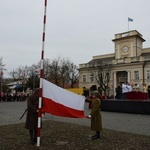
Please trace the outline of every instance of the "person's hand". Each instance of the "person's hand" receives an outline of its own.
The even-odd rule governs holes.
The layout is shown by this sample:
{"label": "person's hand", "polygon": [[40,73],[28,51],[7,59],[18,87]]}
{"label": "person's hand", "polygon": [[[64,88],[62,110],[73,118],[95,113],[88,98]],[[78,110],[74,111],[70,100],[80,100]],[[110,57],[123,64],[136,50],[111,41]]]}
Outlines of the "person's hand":
{"label": "person's hand", "polygon": [[45,113],[42,113],[42,118],[45,117]]}
{"label": "person's hand", "polygon": [[91,117],[91,115],[88,115],[87,118],[90,119]]}

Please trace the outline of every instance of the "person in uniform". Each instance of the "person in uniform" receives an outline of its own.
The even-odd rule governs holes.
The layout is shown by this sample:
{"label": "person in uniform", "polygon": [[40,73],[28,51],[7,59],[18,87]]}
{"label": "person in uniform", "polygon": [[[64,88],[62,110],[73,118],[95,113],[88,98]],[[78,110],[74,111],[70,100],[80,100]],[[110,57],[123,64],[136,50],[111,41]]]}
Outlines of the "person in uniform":
{"label": "person in uniform", "polygon": [[[89,109],[91,109],[92,101],[89,101]],[[92,100],[93,98],[93,94],[92,92],[89,98],[90,99]]]}
{"label": "person in uniform", "polygon": [[37,141],[37,135],[38,119],[38,110],[39,94],[39,89],[37,89],[39,88],[35,89],[34,93],[30,96],[29,97],[27,101],[27,107],[28,109],[26,118],[25,127],[25,128],[29,130],[29,132],[31,144],[35,144]]}
{"label": "person in uniform", "polygon": [[86,117],[89,119],[91,119],[91,130],[96,132],[96,134],[91,137],[93,141],[94,140],[100,139],[100,133],[102,130],[102,118],[101,114],[100,109],[101,102],[99,97],[100,97],[99,93],[96,91],[94,92],[93,93],[93,99],[87,99],[87,101],[92,101],[91,108],[91,113]]}

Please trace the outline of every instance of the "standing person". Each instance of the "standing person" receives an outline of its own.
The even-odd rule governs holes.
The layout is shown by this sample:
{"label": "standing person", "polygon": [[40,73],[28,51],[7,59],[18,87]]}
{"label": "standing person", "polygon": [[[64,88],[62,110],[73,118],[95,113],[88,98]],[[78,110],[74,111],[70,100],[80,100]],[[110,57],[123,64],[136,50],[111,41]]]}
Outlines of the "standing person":
{"label": "standing person", "polygon": [[148,93],[148,98],[150,101],[150,84],[147,89]]}
{"label": "standing person", "polygon": [[123,83],[122,86],[122,99],[124,99],[124,101],[127,97],[128,88],[127,87],[127,83]]}
{"label": "standing person", "polygon": [[116,89],[116,94],[115,98],[117,99],[121,99],[122,97],[122,88],[119,84]]}
{"label": "standing person", "polygon": [[102,130],[102,119],[100,109],[101,102],[99,98],[100,96],[98,92],[93,92],[93,99],[91,100],[92,99],[88,99],[86,100],[92,101],[91,109],[91,113],[89,114],[87,118],[90,119],[91,119],[91,130],[96,132],[96,133],[93,137],[92,135],[92,140],[100,139],[100,133]]}
{"label": "standing person", "polygon": [[29,97],[27,101],[27,107],[28,109],[26,119],[25,128],[29,130],[30,140],[31,140],[31,144],[35,144],[37,141],[37,129],[38,125],[37,127],[38,123],[38,109],[39,93],[39,89],[37,89],[39,88],[35,89],[34,93],[30,96]]}
{"label": "standing person", "polygon": [[132,87],[130,83],[127,83],[127,87],[129,93],[130,92],[132,91]]}

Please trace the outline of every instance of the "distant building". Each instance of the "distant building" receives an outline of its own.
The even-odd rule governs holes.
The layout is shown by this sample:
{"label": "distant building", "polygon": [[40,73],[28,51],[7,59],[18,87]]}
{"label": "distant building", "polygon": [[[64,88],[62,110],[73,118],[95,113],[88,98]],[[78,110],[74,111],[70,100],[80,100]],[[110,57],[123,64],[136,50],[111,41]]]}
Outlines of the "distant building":
{"label": "distant building", "polygon": [[79,87],[85,87],[90,89],[91,87],[95,87],[95,91],[99,88],[99,84],[97,83],[93,74],[93,71],[97,71],[97,68],[103,64],[103,69],[104,69],[103,73],[107,73],[105,71],[105,66],[111,66],[110,70],[110,75],[109,88],[108,86],[109,92],[109,96],[111,95],[115,95],[115,89],[118,85],[123,83],[124,82],[128,82],[132,84],[133,85],[137,85],[142,88],[147,85],[150,85],[150,48],[143,48],[143,42],[146,42],[145,41],[142,36],[138,31],[134,30],[131,31],[122,33],[115,34],[115,38],[112,40],[114,43],[114,53],[103,55],[101,55],[93,56],[93,59],[87,63],[81,64],[79,66],[79,72],[80,76],[79,81]]}
{"label": "distant building", "polygon": [[16,90],[18,87],[23,85],[24,81],[25,80],[19,80],[17,81],[8,83],[7,85],[11,91],[12,93],[16,92]]}

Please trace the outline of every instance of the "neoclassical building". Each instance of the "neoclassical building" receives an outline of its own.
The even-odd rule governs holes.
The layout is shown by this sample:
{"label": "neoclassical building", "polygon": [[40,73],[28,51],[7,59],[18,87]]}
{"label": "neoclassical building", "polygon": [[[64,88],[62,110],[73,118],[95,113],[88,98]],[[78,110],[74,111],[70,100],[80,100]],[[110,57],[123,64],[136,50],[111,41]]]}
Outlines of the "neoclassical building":
{"label": "neoclassical building", "polygon": [[143,48],[143,42],[145,42],[145,40],[139,32],[135,30],[134,30],[126,32],[115,34],[115,38],[112,40],[114,43],[114,53],[103,55],[101,55],[93,56],[92,61],[91,59],[88,63],[80,64],[79,67],[79,72],[80,76],[79,81],[79,87],[84,87],[88,89],[89,89],[94,86],[96,90],[97,89],[99,88],[99,85],[97,81],[96,82],[95,72],[98,72],[98,68],[101,68],[101,73],[103,72],[104,73],[108,72],[108,68],[109,70],[109,82],[108,86],[109,90],[109,96],[111,95],[115,95],[115,88],[120,84],[124,82],[132,83],[132,87],[136,85],[142,89],[144,85],[150,85],[150,48]]}

